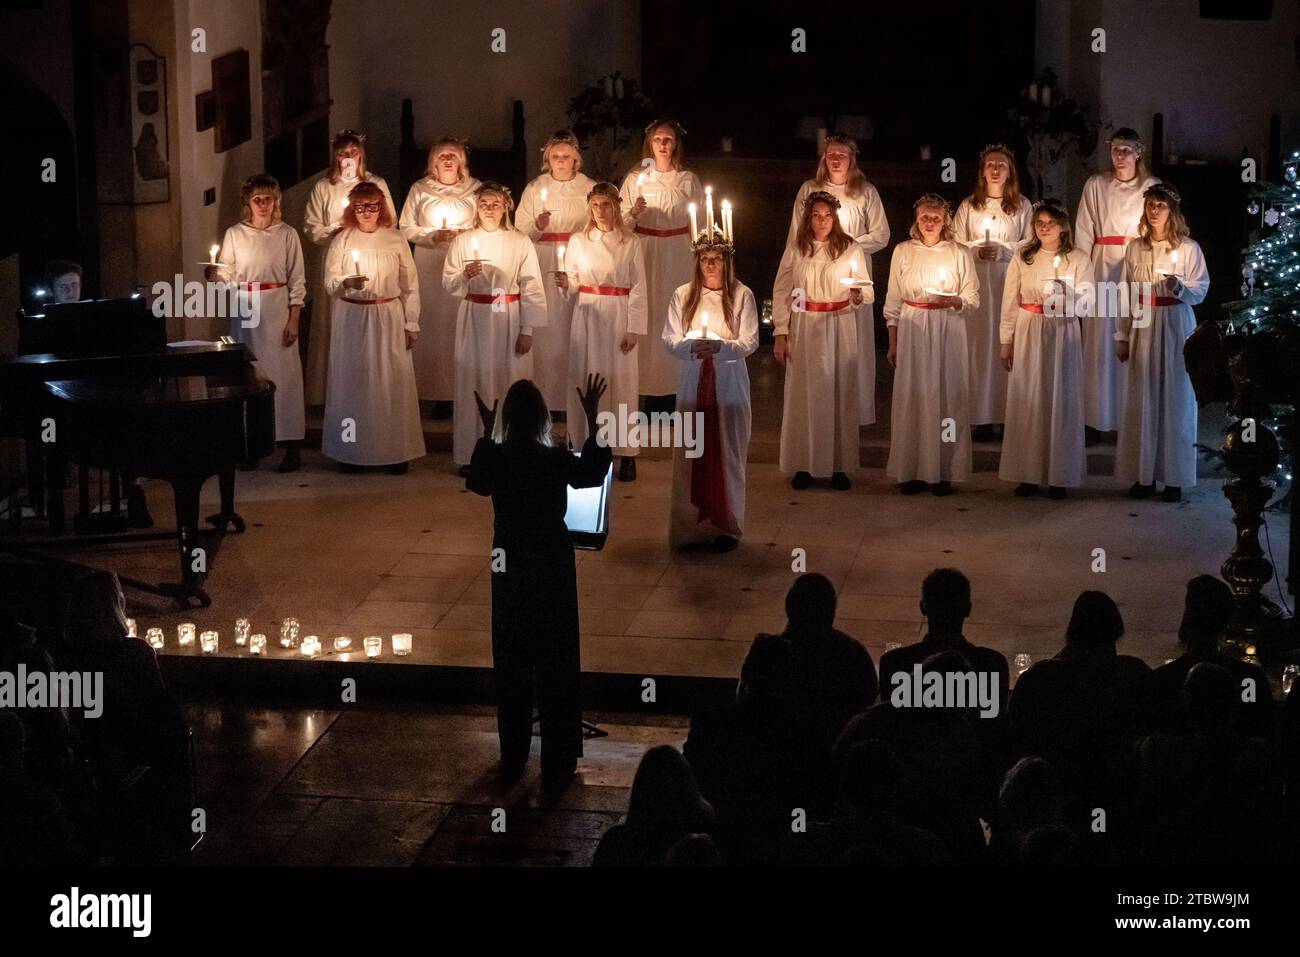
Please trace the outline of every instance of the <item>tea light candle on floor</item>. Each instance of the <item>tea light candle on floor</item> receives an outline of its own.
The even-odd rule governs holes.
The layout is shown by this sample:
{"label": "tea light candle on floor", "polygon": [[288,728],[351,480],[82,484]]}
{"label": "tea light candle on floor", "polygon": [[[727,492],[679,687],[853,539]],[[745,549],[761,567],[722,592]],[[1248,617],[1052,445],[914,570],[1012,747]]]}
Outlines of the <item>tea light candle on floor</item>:
{"label": "tea light candle on floor", "polygon": [[126,618],[125,621],[126,633],[126,637],[138,637],[137,622],[135,618]]}
{"label": "tea light candle on floor", "polygon": [[262,656],[265,650],[267,640],[265,634],[258,634],[250,635],[248,647],[250,654],[254,656]]}
{"label": "tea light candle on floor", "polygon": [[234,637],[236,646],[245,646],[248,641],[249,635],[251,631],[251,623],[249,619],[245,618],[237,618],[234,627]]}
{"label": "tea light candle on floor", "polygon": [[194,645],[196,634],[196,625],[193,623],[182,623],[177,627],[179,645],[183,647]]}
{"label": "tea light candle on floor", "polygon": [[280,635],[280,642],[281,646],[286,648],[297,647],[299,640],[299,621],[295,618],[289,617],[282,620]]}
{"label": "tea light candle on floor", "polygon": [[156,650],[160,650],[164,648],[165,641],[163,629],[159,627],[152,627],[147,629],[145,638],[149,645]]}
{"label": "tea light candle on floor", "polygon": [[404,656],[409,655],[412,649],[412,635],[408,633],[401,633],[397,634],[393,634],[391,638],[393,653],[398,656]]}
{"label": "tea light candle on floor", "polygon": [[363,641],[363,645],[367,658],[373,659],[378,657],[382,650],[382,636],[366,636]]}
{"label": "tea light candle on floor", "polygon": [[1029,654],[1023,653],[1018,653],[1014,659],[1014,663],[1017,670],[1017,676],[1022,675],[1028,670],[1032,663],[1032,658]]}
{"label": "tea light candle on floor", "polygon": [[218,632],[214,631],[205,631],[200,634],[200,645],[202,653],[206,655],[210,655],[217,652],[219,639]]}
{"label": "tea light candle on floor", "polygon": [[314,635],[308,635],[303,638],[300,647],[300,654],[305,657],[313,658],[320,654],[321,650],[321,643],[319,637]]}
{"label": "tea light candle on floor", "polygon": [[336,636],[333,641],[333,647],[335,651],[340,652],[351,650],[352,645],[352,640],[350,636]]}

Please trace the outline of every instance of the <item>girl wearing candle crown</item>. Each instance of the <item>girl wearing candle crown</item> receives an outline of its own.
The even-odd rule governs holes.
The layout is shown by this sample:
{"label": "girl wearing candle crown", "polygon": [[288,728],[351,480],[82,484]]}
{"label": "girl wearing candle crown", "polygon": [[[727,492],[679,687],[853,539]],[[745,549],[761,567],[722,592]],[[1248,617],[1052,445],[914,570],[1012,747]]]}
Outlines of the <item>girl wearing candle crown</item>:
{"label": "girl wearing candle crown", "polygon": [[728,221],[724,233],[704,231],[695,242],[695,277],[675,292],[663,334],[664,346],[681,362],[677,407],[684,418],[702,412],[704,429],[695,433],[698,446],[691,459],[681,442],[675,448],[669,544],[675,548],[711,541],[714,551],[733,551],[743,531],[746,494],[746,463],[751,427],[750,389],[745,360],[758,345],[758,314],[753,293],[734,276],[734,248]]}
{"label": "girl wearing candle crown", "polygon": [[854,309],[875,299],[871,286],[860,287],[865,275],[866,250],[846,233],[838,216],[840,200],[826,191],[808,195],[796,241],[786,247],[777,273],[773,295],[774,357],[785,366],[784,400],[780,454],[780,471],[794,474],[790,484],[796,489],[806,489],[814,478],[830,478],[833,489],[850,489],[848,471],[859,468],[859,329]]}
{"label": "girl wearing candle crown", "polygon": [[[609,387],[600,404],[601,413],[612,413],[617,427],[638,411],[639,338],[647,335],[648,284],[643,246],[627,226],[620,212],[620,194],[612,183],[598,183],[587,196],[588,219],[583,229],[572,236],[562,271],[555,272],[556,288],[574,301],[571,328],[567,424],[571,441],[576,445],[586,440],[586,419],[575,399],[590,374],[605,376]],[[610,436],[609,445],[621,456],[619,480],[632,482],[636,477],[637,436],[629,425],[626,446],[615,441],[622,429]]]}
{"label": "girl wearing candle crown", "polygon": [[486,402],[499,402],[515,380],[532,378],[532,331],[547,323],[546,299],[535,249],[526,236],[510,225],[510,213],[515,207],[508,187],[488,181],[476,193],[476,227],[457,236],[452,242],[443,268],[442,287],[461,299],[456,327],[453,459],[465,476],[478,435],[479,422],[475,392]]}
{"label": "girl wearing candle crown", "polygon": [[442,288],[442,273],[450,242],[461,232],[473,226],[475,217],[475,194],[482,183],[470,174],[467,162],[467,147],[462,140],[446,135],[433,144],[428,157],[427,175],[411,186],[401,214],[400,228],[407,240],[413,244],[422,304],[421,327],[423,332],[412,353],[421,400],[434,401],[434,418],[450,418],[455,382],[454,364],[456,321],[461,299]]}
{"label": "girl wearing candle crown", "polygon": [[640,238],[644,253],[647,280],[648,334],[657,346],[638,352],[640,394],[650,397],[670,396],[677,385],[677,370],[672,356],[658,346],[671,299],[678,287],[690,280],[693,267],[688,209],[691,203],[702,205],[703,188],[695,174],[683,168],[682,128],[673,120],[654,121],[645,128],[642,163],[629,172],[623,182],[620,192],[625,220]]}
{"label": "girl wearing candle crown", "polygon": [[971,349],[971,418],[977,440],[993,438],[993,426],[1001,426],[1005,418],[1008,377],[999,354],[999,329],[1004,280],[1017,247],[1031,236],[1032,207],[1029,200],[1020,194],[1014,153],[1004,144],[989,145],[981,152],[978,177],[974,193],[961,202],[953,220],[954,239],[971,250],[982,296],[979,311],[971,314],[967,321],[968,342]]}
{"label": "girl wearing candle crown", "polygon": [[[332,163],[330,172],[315,182],[305,209],[303,230],[314,246],[324,251],[342,226],[349,193],[360,182],[374,183],[381,191],[390,216],[396,220],[396,211],[384,178],[369,171],[367,164],[364,133],[346,129],[336,134],[332,144]],[[305,389],[307,402],[320,405],[325,399],[325,383],[328,372],[332,298],[325,289],[323,279],[316,297],[321,306],[313,311],[314,322],[311,331]],[[308,271],[315,273],[317,261],[313,259]]]}
{"label": "girl wearing candle crown", "polygon": [[[566,250],[571,236],[588,222],[587,196],[596,182],[580,172],[582,161],[577,138],[571,131],[563,130],[553,135],[543,148],[542,174],[526,186],[522,194],[516,219],[516,226],[534,242],[542,274],[546,277],[560,269],[560,250]],[[565,296],[554,283],[545,284],[548,307],[548,322],[545,328],[537,330],[534,337],[534,381],[547,399],[549,408],[561,414],[565,409],[569,390],[568,371],[571,320],[575,297]]]}
{"label": "girl wearing candle crown", "polygon": [[[786,246],[796,242],[808,195],[817,191],[827,192],[841,202],[838,217],[845,232],[864,249],[866,259],[860,266],[862,279],[872,279],[871,255],[885,248],[890,238],[890,231],[879,192],[866,178],[857,162],[858,148],[854,138],[840,133],[827,136],[815,177],[804,182],[796,194]],[[867,300],[857,310],[859,348],[858,355],[859,400],[862,426],[873,424],[876,418],[874,397],[876,372],[875,328],[873,300]]]}
{"label": "girl wearing candle crown", "polygon": [[1072,246],[1069,217],[1060,201],[1047,200],[1034,206],[1032,221],[1034,233],[1008,264],[1001,301],[1000,352],[1002,365],[1010,373],[999,472],[1000,479],[1019,483],[1014,494],[1023,497],[1032,495],[1045,483],[1050,498],[1064,498],[1067,488],[1082,486],[1086,473],[1082,396],[1082,356],[1080,321],[1089,321],[1093,303],[1090,259]]}
{"label": "girl wearing candle crown", "polygon": [[332,240],[326,258],[324,281],[333,301],[331,349],[322,442],[323,453],[341,463],[340,471],[359,471],[362,466],[384,466],[395,474],[405,473],[411,460],[425,455],[425,448],[411,350],[419,334],[420,303],[415,265],[407,242],[395,227],[395,219],[382,191],[376,183],[362,182],[350,191],[341,229]]}
{"label": "girl wearing candle crown", "polygon": [[969,355],[966,321],[980,306],[980,287],[969,250],[953,241],[949,203],[937,194],[927,193],[914,203],[915,221],[910,231],[911,239],[896,246],[892,255],[887,298],[884,311],[889,335],[888,361],[895,367],[891,416],[891,446],[886,472],[897,480],[902,494],[915,494],[929,487],[934,495],[952,495],[954,481],[965,481],[971,470]]}
{"label": "girl wearing candle crown", "polygon": [[259,370],[275,384],[276,440],[286,449],[276,471],[289,473],[300,468],[299,446],[305,434],[305,421],[302,367],[298,349],[299,316],[306,292],[302,248],[297,231],[282,221],[281,192],[277,181],[267,174],[256,174],[245,181],[241,191],[242,221],[226,230],[217,260],[221,264],[208,267],[207,280],[238,283],[241,297],[254,308],[251,319],[236,317],[232,322],[232,336],[251,346]]}
{"label": "girl wearing candle crown", "polygon": [[1095,316],[1083,323],[1085,425],[1094,433],[1117,430],[1121,419],[1124,397],[1123,376],[1113,348],[1120,297],[1099,284],[1120,282],[1126,247],[1136,236],[1143,209],[1143,192],[1160,180],[1146,173],[1141,137],[1131,128],[1121,128],[1108,140],[1111,169],[1087,179],[1077,211],[1074,235],[1075,246],[1092,259],[1093,279],[1098,286]]}
{"label": "girl wearing candle crown", "polygon": [[1204,300],[1210,282],[1201,247],[1191,239],[1178,192],[1166,184],[1155,184],[1145,191],[1143,212],[1138,228],[1139,239],[1129,244],[1125,254],[1122,277],[1132,299],[1128,315],[1118,318],[1114,349],[1119,360],[1127,364],[1126,395],[1116,452],[1115,475],[1134,482],[1128,494],[1139,499],[1155,494],[1157,481],[1165,485],[1162,497],[1166,502],[1180,502],[1183,488],[1196,484],[1197,401],[1183,358],[1184,343],[1197,325],[1192,307]]}

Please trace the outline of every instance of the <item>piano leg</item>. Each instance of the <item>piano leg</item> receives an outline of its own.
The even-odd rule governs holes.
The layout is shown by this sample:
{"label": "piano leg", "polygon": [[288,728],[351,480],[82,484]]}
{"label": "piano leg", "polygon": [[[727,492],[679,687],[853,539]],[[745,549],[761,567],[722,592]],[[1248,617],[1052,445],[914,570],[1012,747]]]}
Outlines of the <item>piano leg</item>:
{"label": "piano leg", "polygon": [[208,607],[212,602],[203,587],[207,572],[207,565],[212,556],[198,547],[199,497],[203,480],[176,479],[173,483],[181,575],[181,584],[159,584],[159,592],[174,598],[182,609],[190,609],[192,600],[197,600],[202,607]]}
{"label": "piano leg", "polygon": [[229,525],[238,533],[243,533],[246,529],[245,523],[241,516],[234,511],[234,495],[235,473],[234,469],[227,469],[219,473],[220,512],[207,517],[206,521],[222,531]]}
{"label": "piano leg", "polygon": [[48,495],[48,508],[49,528],[51,535],[62,536],[66,531],[64,497],[67,469],[66,462],[61,455],[47,452],[44,457],[46,472],[45,488]]}

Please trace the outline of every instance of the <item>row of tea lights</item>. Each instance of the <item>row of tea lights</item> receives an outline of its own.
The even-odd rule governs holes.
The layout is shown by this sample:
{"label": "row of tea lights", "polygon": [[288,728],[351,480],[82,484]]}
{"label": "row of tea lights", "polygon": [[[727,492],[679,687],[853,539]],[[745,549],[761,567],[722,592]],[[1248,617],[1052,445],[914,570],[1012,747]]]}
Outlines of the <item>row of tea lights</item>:
{"label": "row of tea lights", "polygon": [[[302,657],[315,658],[323,653],[322,639],[315,635],[300,636],[300,622],[295,618],[284,618],[280,625],[279,645],[287,649],[298,648]],[[177,642],[183,648],[193,647],[197,643],[202,653],[208,656],[217,653],[219,646],[219,633],[214,630],[197,631],[195,623],[186,622],[177,625]],[[246,618],[237,618],[234,627],[235,646],[247,648],[251,656],[262,656],[266,653],[267,637],[264,633],[251,633],[251,621]],[[390,636],[392,654],[405,657],[411,653],[413,637],[408,633],[397,633]],[[367,658],[374,659],[381,655],[383,647],[383,636],[372,635],[364,638],[361,643]],[[145,632],[144,639],[156,650],[163,650],[165,643],[164,630],[159,627],[150,627]],[[351,652],[355,646],[352,637],[344,635],[333,638],[332,644],[334,652]],[[127,637],[139,637],[137,621],[127,618]]]}

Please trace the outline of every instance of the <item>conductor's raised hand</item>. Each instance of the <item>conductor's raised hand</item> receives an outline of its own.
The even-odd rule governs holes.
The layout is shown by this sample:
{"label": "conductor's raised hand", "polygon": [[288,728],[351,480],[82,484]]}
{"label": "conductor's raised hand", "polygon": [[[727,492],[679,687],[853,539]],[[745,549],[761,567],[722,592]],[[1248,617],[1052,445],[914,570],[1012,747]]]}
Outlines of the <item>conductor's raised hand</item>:
{"label": "conductor's raised hand", "polygon": [[591,373],[587,377],[585,390],[575,388],[584,411],[588,426],[588,434],[593,436],[596,432],[596,421],[600,400],[607,390],[607,382],[600,374]]}
{"label": "conductor's raised hand", "polygon": [[490,437],[493,432],[498,403],[496,399],[490,409],[486,406],[476,390],[474,394],[480,418],[484,428],[484,437]]}

